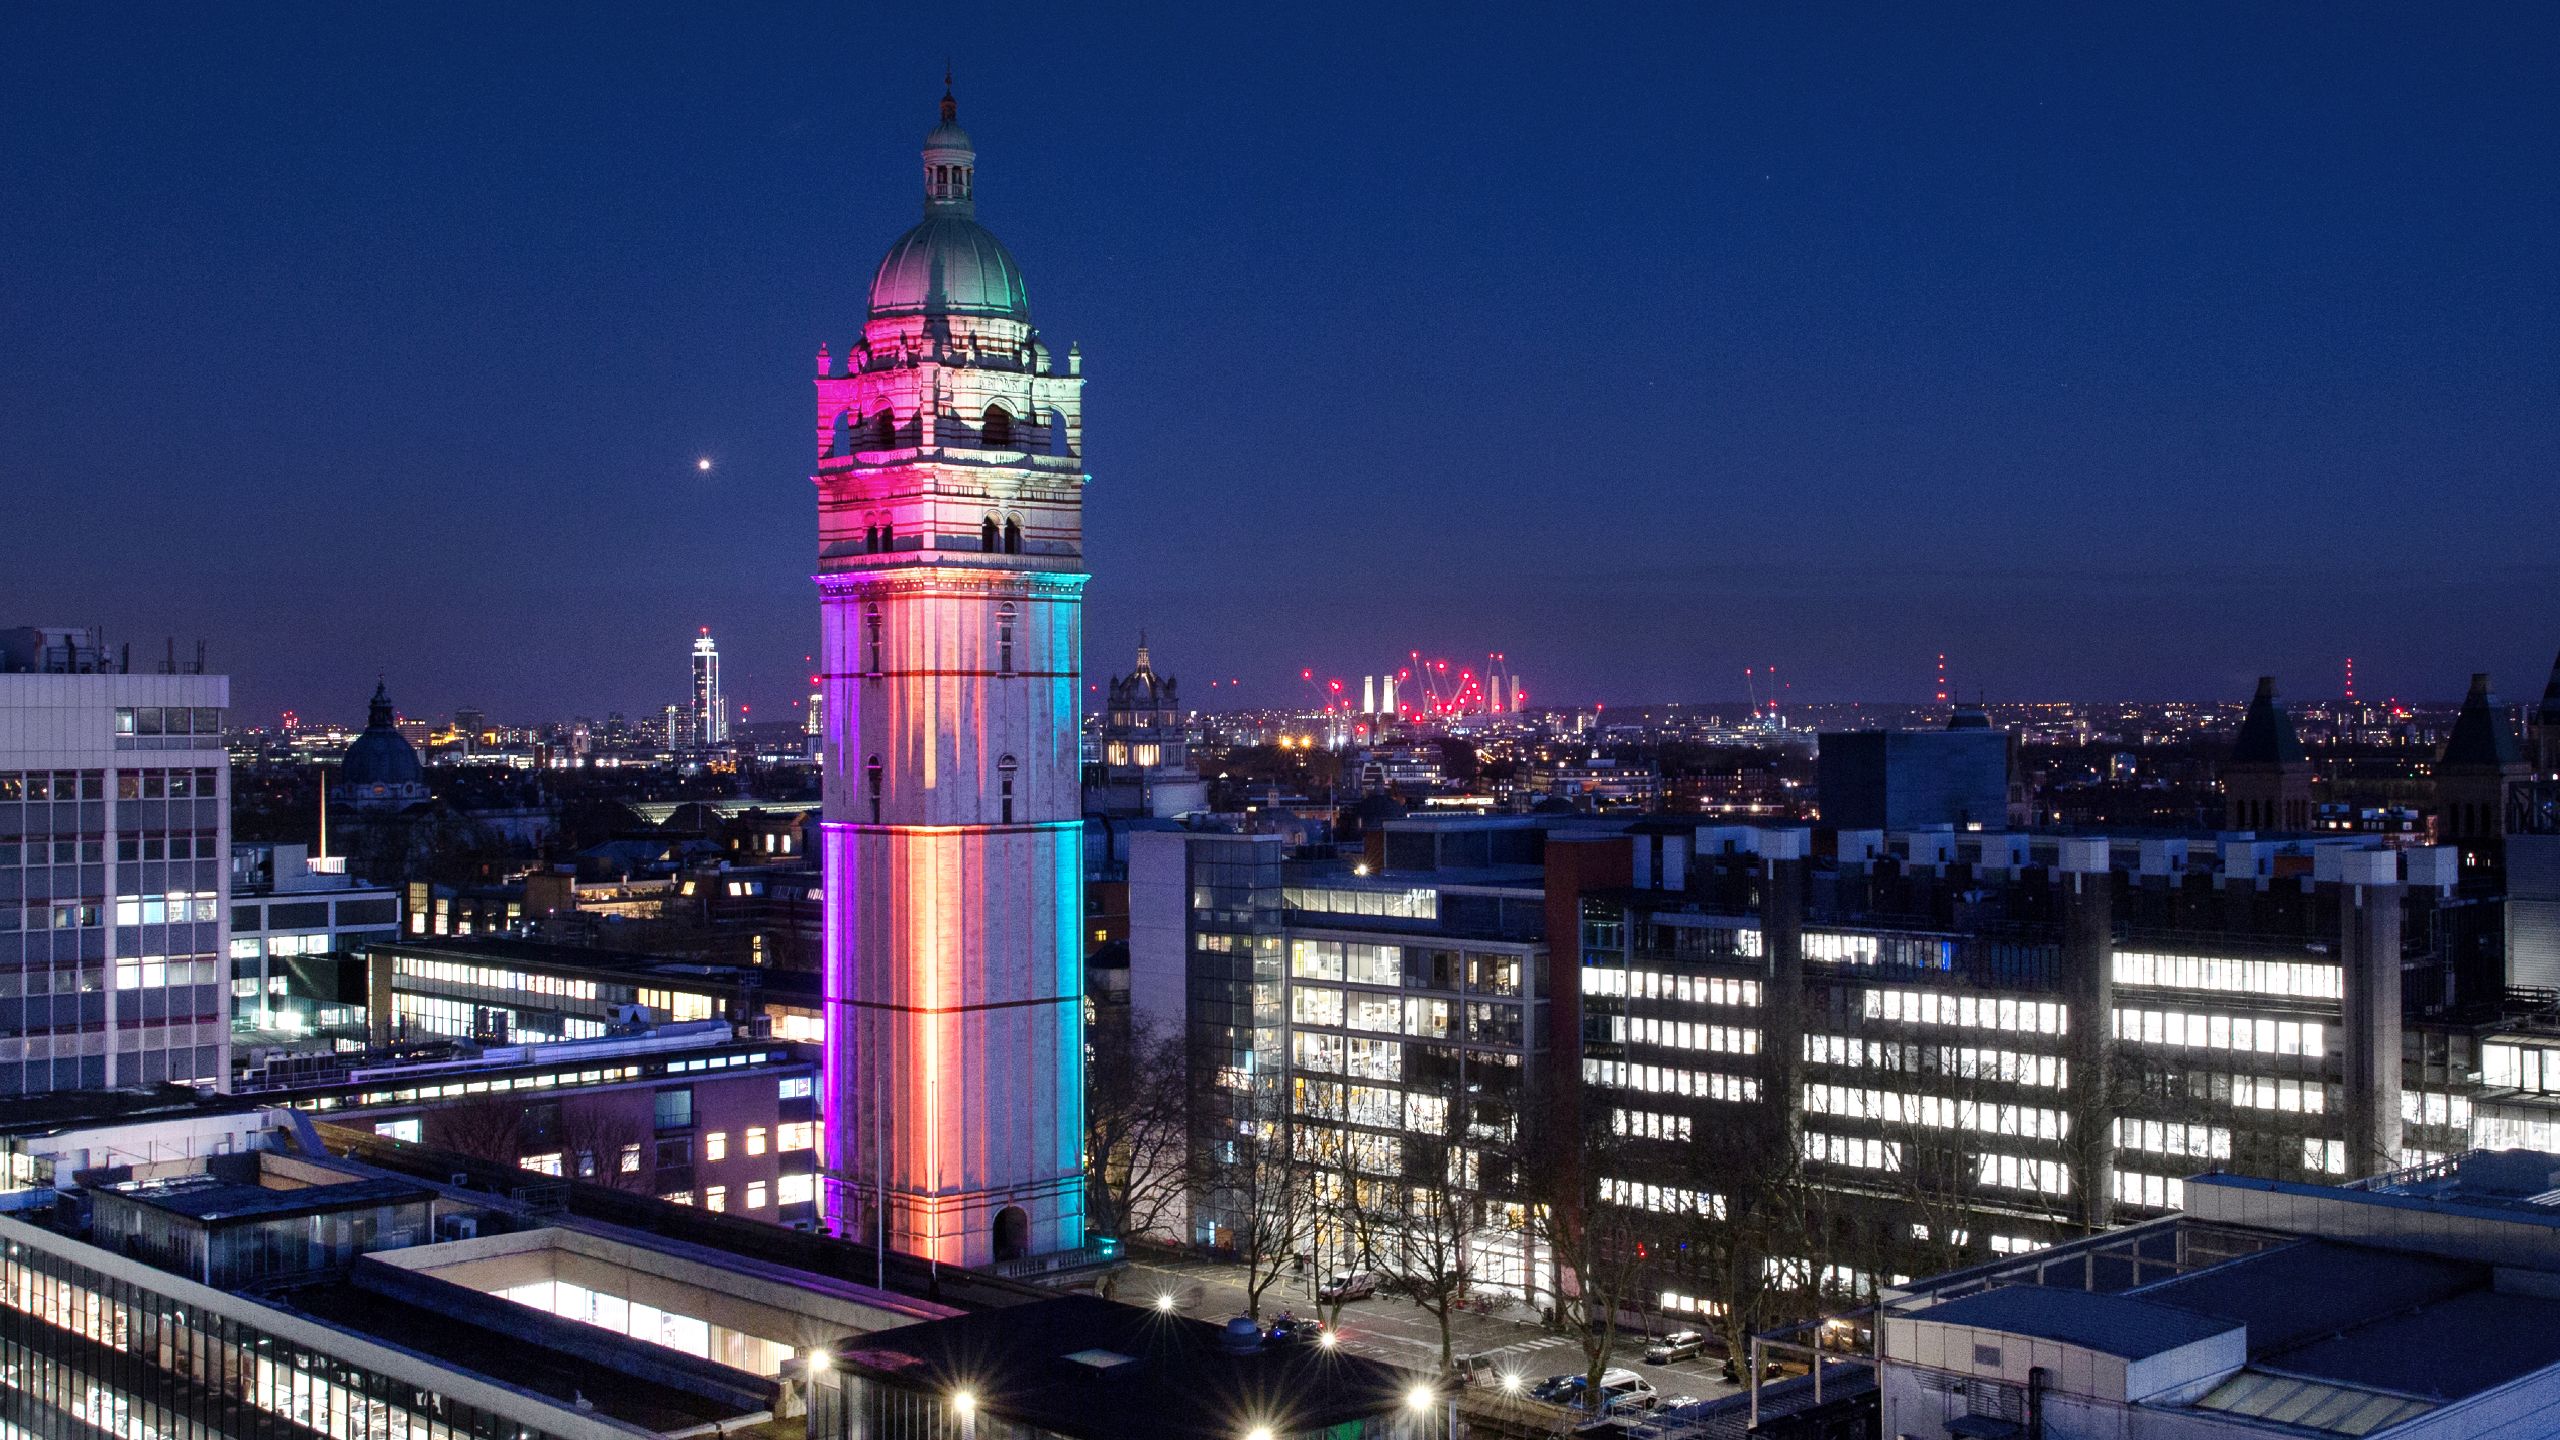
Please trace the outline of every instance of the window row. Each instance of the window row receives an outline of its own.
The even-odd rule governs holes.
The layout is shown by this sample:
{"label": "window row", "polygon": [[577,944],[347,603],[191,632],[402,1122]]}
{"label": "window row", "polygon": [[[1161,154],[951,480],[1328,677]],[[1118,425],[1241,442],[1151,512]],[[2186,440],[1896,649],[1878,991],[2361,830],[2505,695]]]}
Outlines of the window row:
{"label": "window row", "polygon": [[2115,1035],[2119,1040],[2176,1047],[2205,1048],[2294,1056],[2325,1056],[2323,1025],[2317,1023],[2244,1016],[2212,1015],[2120,1007],[2114,1011]]}
{"label": "window row", "polygon": [[1585,1082],[1595,1085],[1654,1094],[1675,1094],[1735,1103],[1754,1103],[1761,1098],[1761,1081],[1754,1077],[1600,1059],[1586,1058],[1583,1063]]}
{"label": "window row", "polygon": [[2069,1061],[2056,1055],[1991,1048],[1863,1040],[1834,1034],[1812,1033],[1802,1037],[1803,1058],[1808,1062],[1916,1074],[1929,1074],[2056,1089],[2068,1085]]}
{"label": "window row", "polygon": [[1583,989],[1586,994],[1672,1000],[1684,1003],[1749,1006],[1761,1005],[1761,981],[1743,978],[1666,973],[1658,971],[1589,966],[1583,970]]}
{"label": "window row", "polygon": [[1612,1177],[1602,1177],[1598,1183],[1599,1198],[1607,1203],[1657,1213],[1708,1216],[1720,1220],[1726,1217],[1726,1201],[1722,1195],[1677,1186],[1653,1184]]}
{"label": "window row", "polygon": [[1864,1018],[1906,1023],[2053,1035],[2068,1034],[2067,1007],[2057,1002],[2023,1000],[1966,992],[1880,988],[1864,991]]}
{"label": "window row", "polygon": [[151,735],[195,735],[218,736],[222,733],[222,710],[218,708],[194,707],[118,707],[115,713],[115,734],[120,736]]}
{"label": "window row", "polygon": [[2059,1110],[1824,1084],[1809,1084],[1804,1087],[1804,1110],[1811,1113],[1930,1128],[1955,1129],[2014,1137],[2060,1140],[2068,1133],[2068,1118]]}
{"label": "window row", "polygon": [[2202,1160],[2229,1160],[2232,1155],[2232,1131],[2226,1127],[2119,1118],[2113,1122],[2113,1143],[2117,1148]]}
{"label": "window row", "polygon": [[2069,1169],[2062,1161],[1995,1153],[1977,1155],[1977,1182],[1984,1187],[2025,1191],[2048,1196],[2064,1196],[2070,1193]]}
{"label": "window row", "polygon": [[1802,1149],[1805,1160],[1854,1168],[1898,1172],[1902,1167],[1902,1144],[1870,1137],[1846,1136],[1808,1130],[1802,1136]]}
{"label": "window row", "polygon": [[1762,1034],[1757,1028],[1706,1024],[1646,1017],[1611,1016],[1609,1020],[1612,1039],[1624,1043],[1638,1043],[1680,1049],[1744,1055],[1759,1054]]}
{"label": "window row", "polygon": [[2114,982],[2121,985],[2216,991],[2254,995],[2337,1000],[2343,995],[2342,967],[2335,963],[2162,954],[2146,952],[2117,952],[2112,967]]}
{"label": "window row", "polygon": [[1693,1123],[1690,1117],[1627,1109],[1612,1109],[1612,1134],[1634,1138],[1686,1141],[1693,1139]]}
{"label": "window row", "polygon": [[115,924],[122,926],[201,923],[219,920],[219,897],[215,892],[173,893],[162,895],[122,896],[115,901]]}

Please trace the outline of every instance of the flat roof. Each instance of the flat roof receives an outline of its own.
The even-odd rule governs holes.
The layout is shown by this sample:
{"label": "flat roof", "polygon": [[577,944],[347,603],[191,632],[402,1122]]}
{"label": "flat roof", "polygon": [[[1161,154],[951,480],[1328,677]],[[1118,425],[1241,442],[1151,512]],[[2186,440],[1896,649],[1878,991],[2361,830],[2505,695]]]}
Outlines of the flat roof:
{"label": "flat roof", "polygon": [[362,949],[479,962],[502,961],[567,976],[616,978],[669,984],[690,984],[706,991],[734,993],[750,985],[772,998],[817,1000],[822,976],[764,967],[715,963],[639,953],[602,950],[501,937],[397,937],[359,941]]}
{"label": "flat roof", "polygon": [[1994,1288],[1913,1313],[1909,1318],[1925,1322],[1971,1326],[2055,1341],[2130,1360],[2144,1359],[2237,1329],[2235,1322],[2128,1295],[2024,1284]]}
{"label": "flat roof", "polygon": [[2247,1325],[2252,1356],[2286,1348],[2318,1335],[2330,1335],[2380,1317],[2441,1301],[2488,1282],[2486,1266],[2410,1252],[2375,1249],[2323,1240],[2304,1240],[2147,1285],[2131,1293],[2139,1298]]}
{"label": "flat roof", "polygon": [[1265,1347],[1243,1355],[1223,1349],[1221,1326],[1083,1294],[892,1329],[838,1343],[832,1354],[839,1367],[932,1395],[969,1389],[982,1412],[1082,1440],[1228,1440],[1262,1426],[1280,1434],[1308,1432],[1374,1417],[1402,1407],[1415,1377],[1381,1362],[1318,1346]]}
{"label": "flat roof", "polygon": [[323,1213],[345,1209],[428,1201],[431,1192],[407,1182],[390,1178],[369,1178],[328,1185],[310,1185],[279,1189],[196,1174],[174,1180],[126,1181],[96,1192],[207,1224]]}
{"label": "flat roof", "polygon": [[156,1119],[243,1114],[266,1108],[260,1099],[201,1093],[185,1086],[169,1085],[148,1089],[79,1090],[12,1096],[0,1114],[0,1137],[40,1137],[95,1127]]}

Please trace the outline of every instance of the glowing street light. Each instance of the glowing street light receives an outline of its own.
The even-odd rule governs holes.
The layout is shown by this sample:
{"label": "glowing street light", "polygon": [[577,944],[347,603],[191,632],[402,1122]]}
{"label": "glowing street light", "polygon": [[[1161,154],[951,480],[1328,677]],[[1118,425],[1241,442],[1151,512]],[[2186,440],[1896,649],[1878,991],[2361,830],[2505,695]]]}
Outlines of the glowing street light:
{"label": "glowing street light", "polygon": [[1523,1386],[1523,1376],[1517,1371],[1503,1373],[1500,1378],[1501,1389],[1508,1394],[1518,1394]]}
{"label": "glowing street light", "polygon": [[1432,1409],[1436,1401],[1436,1395],[1427,1385],[1417,1385],[1408,1393],[1407,1400],[1408,1407],[1418,1414],[1426,1413]]}
{"label": "glowing street light", "polygon": [[808,1355],[805,1362],[806,1372],[813,1376],[825,1373],[831,1368],[831,1355],[823,1349],[813,1349]]}
{"label": "glowing street light", "polygon": [[1160,1293],[1156,1299],[1155,1306],[1160,1313],[1172,1313],[1175,1308],[1175,1297],[1169,1293]]}
{"label": "glowing street light", "polygon": [[976,1399],[973,1393],[965,1388],[954,1392],[951,1397],[952,1408],[964,1419],[973,1415],[976,1405]]}

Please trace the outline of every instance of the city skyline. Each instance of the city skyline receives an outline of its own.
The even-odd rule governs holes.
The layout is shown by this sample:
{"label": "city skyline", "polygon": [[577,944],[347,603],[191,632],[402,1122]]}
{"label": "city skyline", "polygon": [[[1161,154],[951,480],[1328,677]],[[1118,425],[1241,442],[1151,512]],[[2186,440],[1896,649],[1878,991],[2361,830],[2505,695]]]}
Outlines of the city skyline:
{"label": "city skyline", "polygon": [[[5,262],[16,347],[0,443],[23,514],[144,516],[110,570],[20,524],[0,544],[25,604],[154,653],[177,615],[234,678],[240,714],[354,712],[377,673],[421,713],[645,713],[677,693],[656,636],[721,634],[729,693],[777,717],[805,690],[807,465],[784,446],[792,376],[855,332],[876,235],[907,213],[913,97],[952,55],[979,131],[1005,142],[991,214],[1089,359],[1105,414],[1089,642],[1111,659],[1147,629],[1169,673],[1242,678],[1241,703],[1288,704],[1302,666],[1358,681],[1358,656],[1507,650],[1542,703],[1740,699],[1742,666],[1779,664],[1801,700],[1924,697],[1941,650],[1968,696],[2232,698],[2271,672],[2290,696],[2326,695],[2352,652],[2364,694],[2447,700],[2483,668],[2510,700],[2539,688],[2560,579],[2514,515],[2551,473],[2554,279],[2530,246],[2560,207],[2536,156],[2560,127],[2534,88],[2547,12],[2341,17],[2312,37],[2267,18],[2185,9],[2129,17],[2008,15],[1962,32],[1872,11],[1667,17],[1583,30],[1502,18],[1463,32],[1391,15],[1266,29],[1247,19],[980,34],[821,15],[605,25],[575,16],[509,17],[468,44],[394,15],[329,15],[293,29],[176,11],[8,19]],[[827,75],[806,54],[866,56]]]}

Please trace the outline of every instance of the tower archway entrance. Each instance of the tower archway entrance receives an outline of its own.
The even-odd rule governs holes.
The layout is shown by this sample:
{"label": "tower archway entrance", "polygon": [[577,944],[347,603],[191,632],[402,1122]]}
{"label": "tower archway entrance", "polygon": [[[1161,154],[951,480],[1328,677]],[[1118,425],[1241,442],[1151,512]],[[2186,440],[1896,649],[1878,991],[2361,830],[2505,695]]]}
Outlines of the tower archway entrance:
{"label": "tower archway entrance", "polygon": [[992,1235],[994,1256],[997,1261],[1021,1258],[1029,1252],[1029,1220],[1026,1212],[1019,1206],[1006,1206],[995,1216]]}

